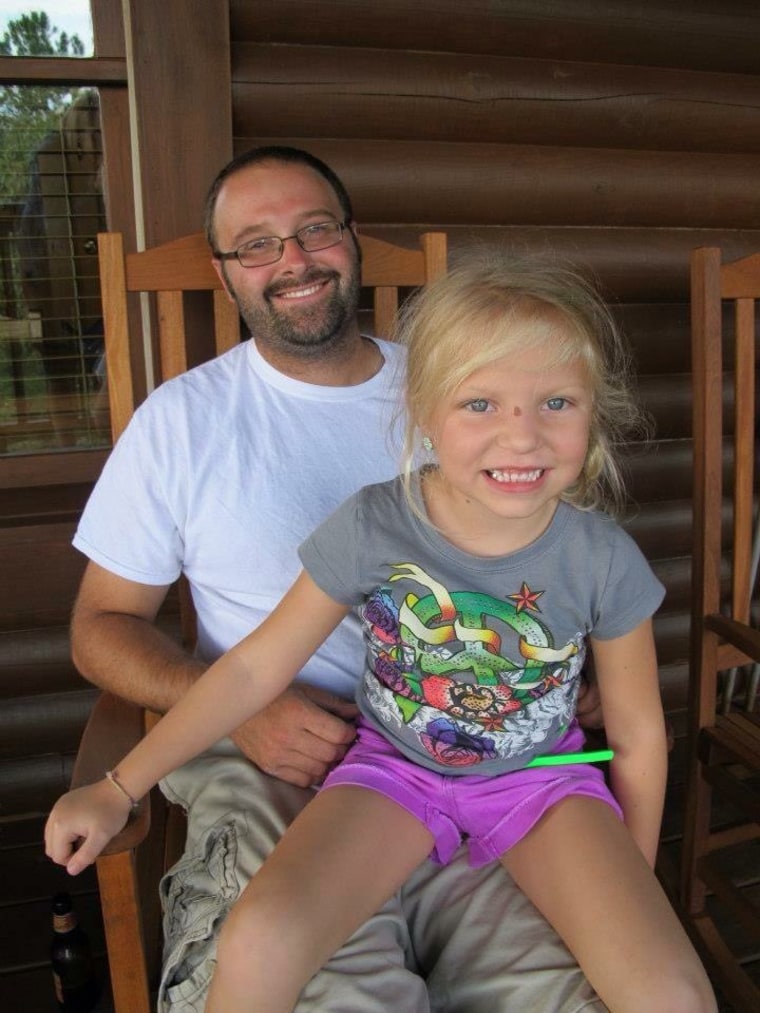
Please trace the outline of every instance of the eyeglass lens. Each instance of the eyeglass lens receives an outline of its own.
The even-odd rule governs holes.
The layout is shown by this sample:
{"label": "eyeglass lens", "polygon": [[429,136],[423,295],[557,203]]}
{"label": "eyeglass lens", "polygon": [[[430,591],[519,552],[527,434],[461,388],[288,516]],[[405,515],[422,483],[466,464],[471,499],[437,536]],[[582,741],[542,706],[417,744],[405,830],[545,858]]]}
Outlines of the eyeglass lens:
{"label": "eyeglass lens", "polygon": [[342,240],[344,224],[339,222],[325,222],[305,227],[291,237],[264,237],[244,245],[236,251],[238,259],[243,266],[260,266],[277,261],[282,257],[285,239],[295,239],[305,252],[315,252],[336,245]]}

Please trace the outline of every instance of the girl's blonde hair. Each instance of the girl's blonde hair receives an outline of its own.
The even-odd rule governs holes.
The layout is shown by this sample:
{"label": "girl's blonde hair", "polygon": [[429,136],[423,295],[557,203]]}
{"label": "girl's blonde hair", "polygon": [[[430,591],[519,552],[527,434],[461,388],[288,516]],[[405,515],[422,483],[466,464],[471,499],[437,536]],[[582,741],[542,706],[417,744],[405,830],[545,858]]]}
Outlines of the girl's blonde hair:
{"label": "girl's blonde hair", "polygon": [[561,497],[581,509],[601,508],[619,514],[625,504],[625,490],[616,448],[627,438],[644,435],[648,424],[631,391],[629,354],[607,306],[591,284],[573,269],[544,258],[516,258],[490,253],[470,255],[406,303],[400,319],[398,337],[407,347],[406,422],[403,458],[404,486],[416,513],[410,478],[419,459],[420,440],[441,399],[450,397],[467,376],[506,355],[550,343],[554,348],[556,365],[580,358],[588,370],[593,398],[588,450],[580,477]]}

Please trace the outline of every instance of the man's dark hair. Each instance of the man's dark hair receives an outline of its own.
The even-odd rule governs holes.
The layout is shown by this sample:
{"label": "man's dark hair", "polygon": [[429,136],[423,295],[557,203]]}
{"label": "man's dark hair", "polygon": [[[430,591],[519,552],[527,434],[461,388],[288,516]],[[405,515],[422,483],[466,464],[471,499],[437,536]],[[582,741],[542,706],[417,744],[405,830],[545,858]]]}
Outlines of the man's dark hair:
{"label": "man's dark hair", "polygon": [[343,212],[345,221],[349,223],[353,221],[353,210],[347,190],[337,174],[324,162],[305,150],[287,146],[270,145],[253,148],[236,156],[220,170],[210,187],[206,199],[204,215],[204,228],[207,240],[212,250],[216,250],[214,226],[215,207],[222,185],[230,176],[247,167],[265,163],[277,163],[303,165],[308,167],[322,177],[333,189]]}

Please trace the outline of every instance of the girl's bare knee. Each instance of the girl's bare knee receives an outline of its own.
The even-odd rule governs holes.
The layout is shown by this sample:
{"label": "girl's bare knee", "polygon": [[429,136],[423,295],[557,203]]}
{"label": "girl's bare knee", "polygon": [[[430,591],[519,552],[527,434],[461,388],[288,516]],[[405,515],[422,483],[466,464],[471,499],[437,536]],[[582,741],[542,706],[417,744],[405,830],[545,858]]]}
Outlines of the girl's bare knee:
{"label": "girl's bare knee", "polygon": [[239,904],[234,905],[224,922],[220,931],[217,952],[217,964],[229,973],[236,974],[247,970],[250,974],[252,954],[256,954],[264,960],[275,960],[278,949],[287,937],[283,932],[279,923],[278,912],[269,908],[265,903]]}

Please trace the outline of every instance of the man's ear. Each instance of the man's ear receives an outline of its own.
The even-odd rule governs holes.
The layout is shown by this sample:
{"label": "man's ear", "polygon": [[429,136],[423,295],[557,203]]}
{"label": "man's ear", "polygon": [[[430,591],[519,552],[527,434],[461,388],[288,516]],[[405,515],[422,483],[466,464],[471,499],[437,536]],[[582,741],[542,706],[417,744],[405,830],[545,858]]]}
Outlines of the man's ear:
{"label": "man's ear", "polygon": [[363,257],[363,253],[360,242],[356,223],[352,221],[349,223],[348,227],[351,233],[355,248],[357,253],[359,266],[361,266]]}
{"label": "man's ear", "polygon": [[217,258],[212,258],[212,264],[221,282],[228,299],[233,303],[237,303],[228,285],[224,268],[224,262]]}

